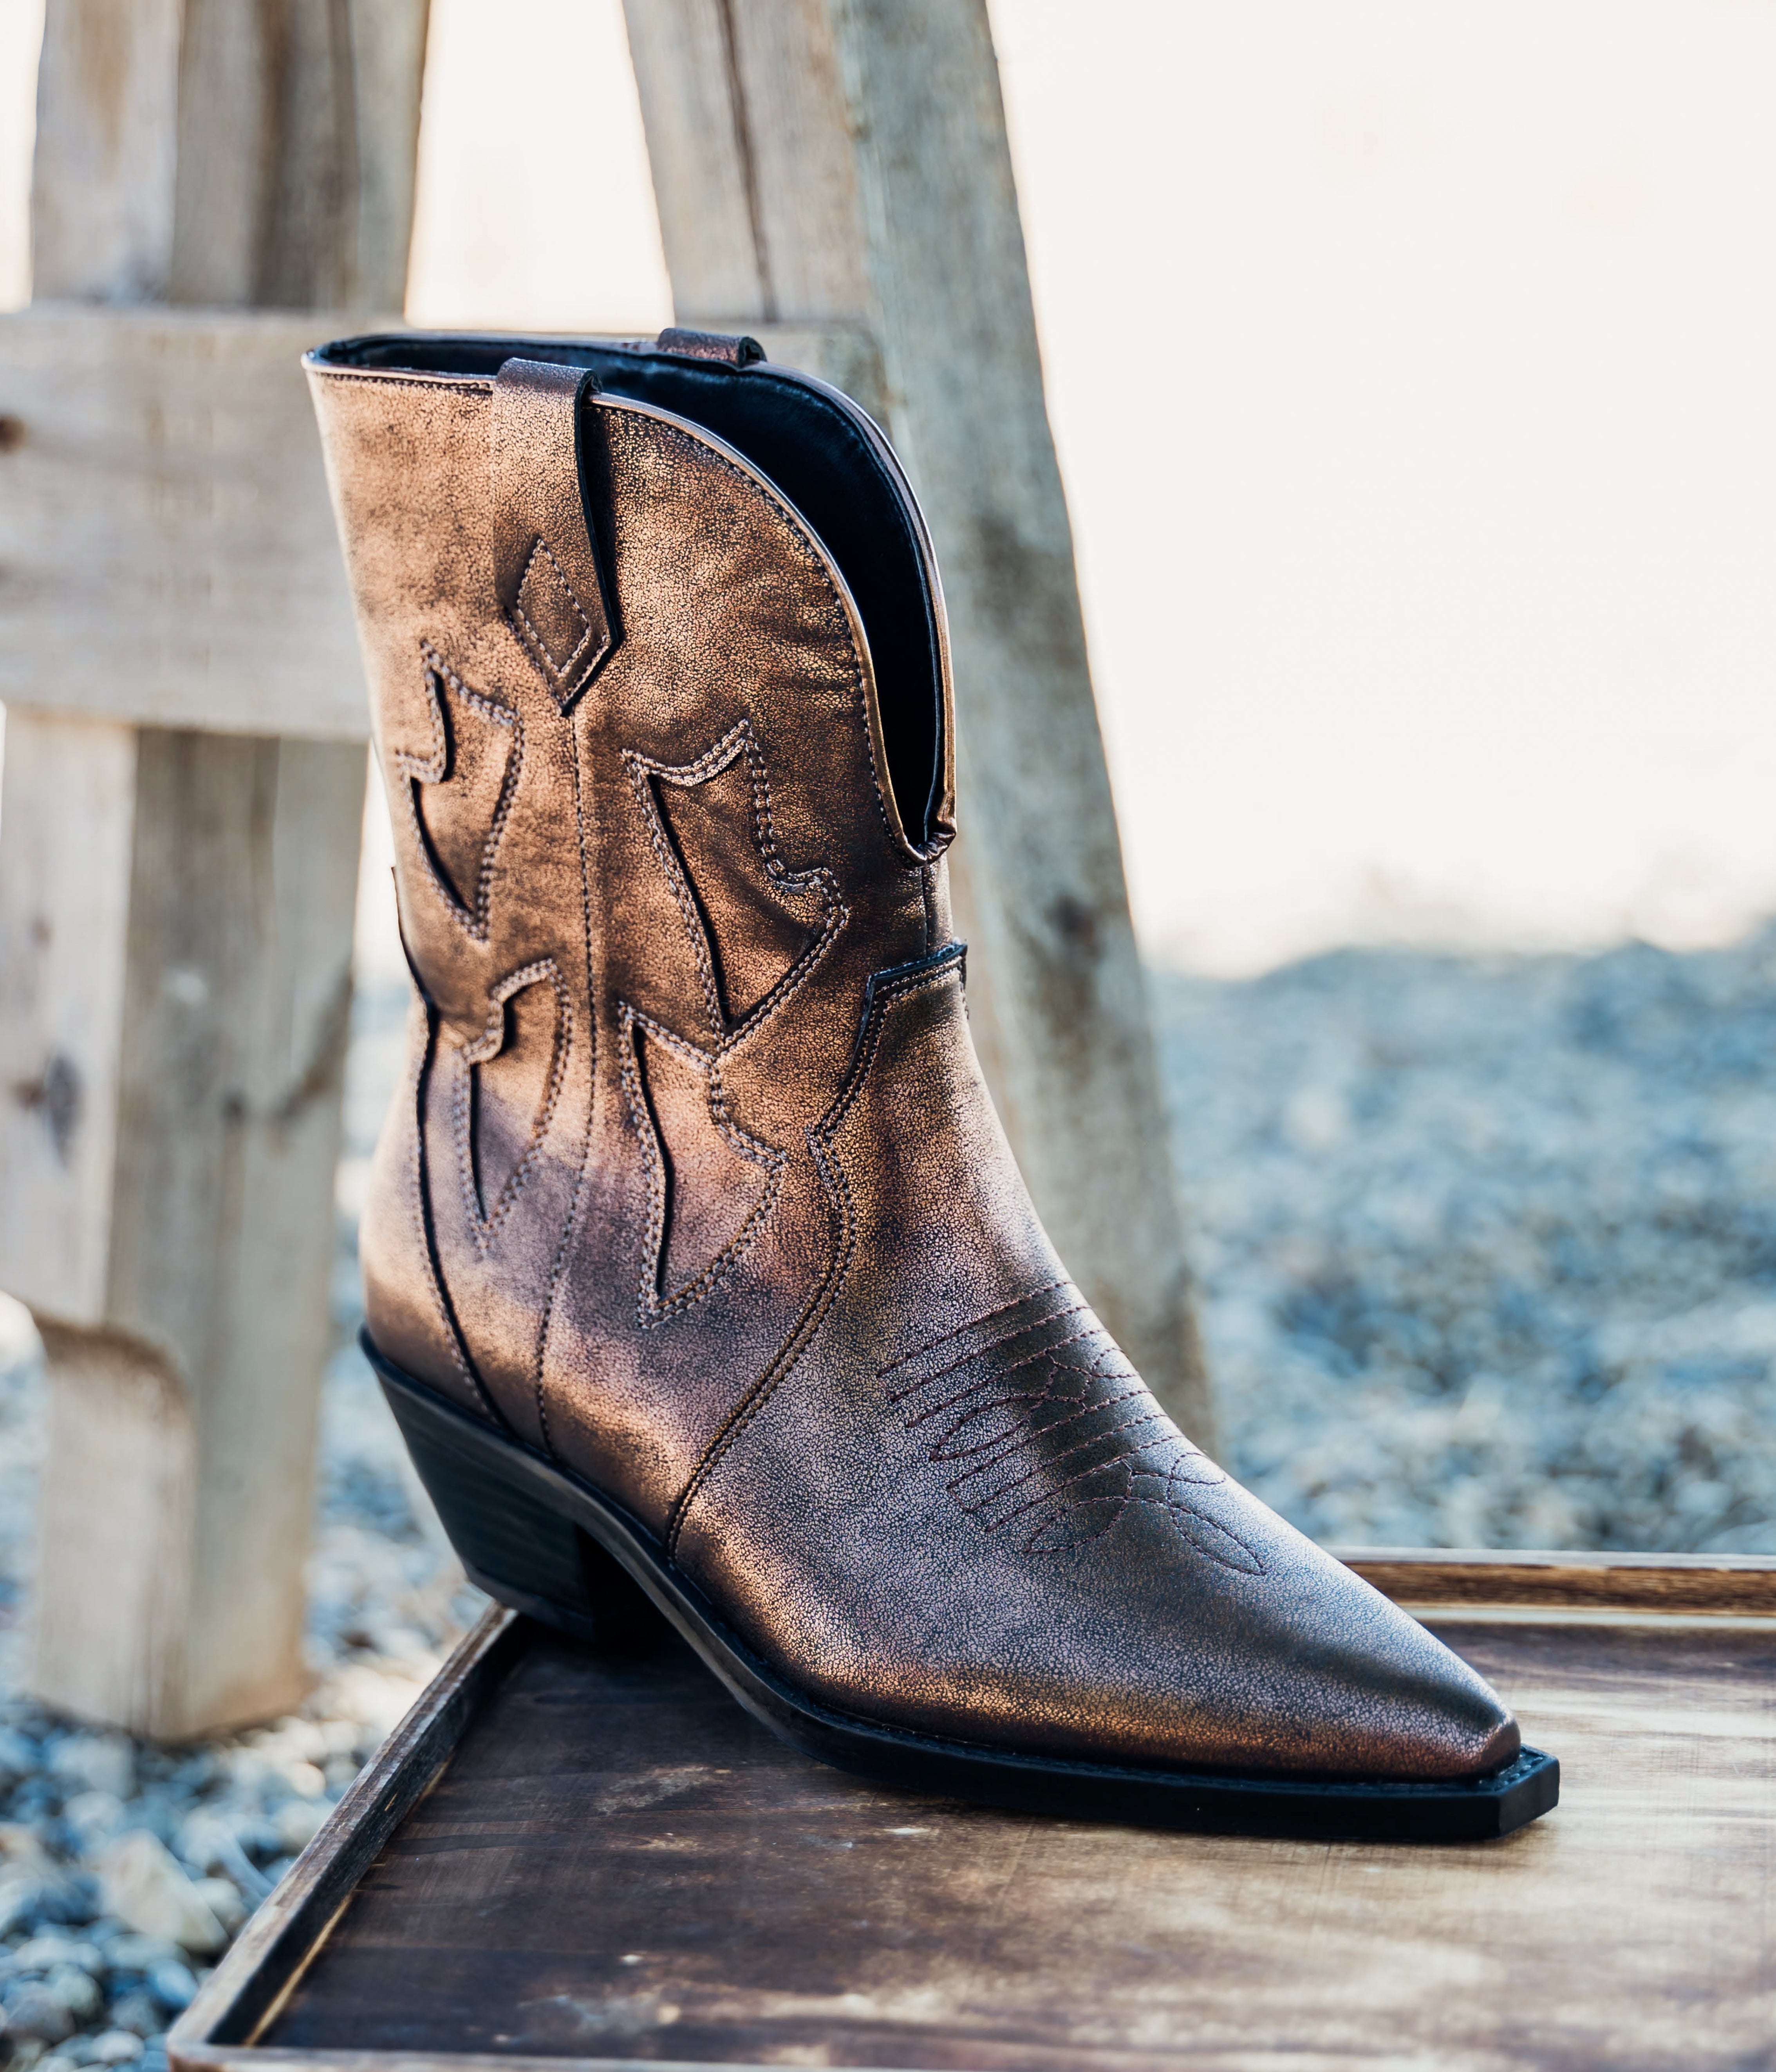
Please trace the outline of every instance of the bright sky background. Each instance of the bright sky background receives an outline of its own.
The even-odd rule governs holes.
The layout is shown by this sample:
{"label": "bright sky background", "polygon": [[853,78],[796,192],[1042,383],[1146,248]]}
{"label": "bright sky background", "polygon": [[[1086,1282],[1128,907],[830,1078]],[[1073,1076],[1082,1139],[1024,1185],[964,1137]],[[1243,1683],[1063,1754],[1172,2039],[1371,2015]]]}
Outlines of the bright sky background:
{"label": "bright sky background", "polygon": [[[1049,376],[1137,919],[1150,953],[1234,972],[1352,939],[1517,944],[1606,941],[1636,931],[1679,946],[1727,939],[1776,905],[1776,0],[997,0],[995,7]],[[435,0],[410,313],[422,321],[639,330],[664,319],[668,300],[617,0]],[[0,298],[25,292],[20,235],[36,0],[0,0]]]}

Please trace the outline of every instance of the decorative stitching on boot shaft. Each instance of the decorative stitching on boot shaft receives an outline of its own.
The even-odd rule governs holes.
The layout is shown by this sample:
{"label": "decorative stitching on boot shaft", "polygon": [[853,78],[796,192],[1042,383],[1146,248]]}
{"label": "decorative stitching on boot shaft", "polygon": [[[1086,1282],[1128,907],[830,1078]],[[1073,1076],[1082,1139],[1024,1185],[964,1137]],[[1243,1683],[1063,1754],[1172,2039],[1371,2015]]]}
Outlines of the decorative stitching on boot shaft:
{"label": "decorative stitching on boot shaft", "polygon": [[[623,750],[623,759],[646,824],[649,843],[677,904],[695,960],[710,1034],[717,1053],[731,1047],[774,1017],[810,976],[850,917],[832,873],[823,865],[792,871],[783,860],[775,837],[767,766],[749,721],[742,719],[702,755],[686,765],[667,765],[632,749]],[[668,830],[655,785],[660,782],[688,791],[706,782],[743,758],[751,787],[754,841],[768,885],[793,916],[795,901],[818,899],[823,914],[808,944],[751,1008],[730,1020],[718,980],[719,934]]]}
{"label": "decorative stitching on boot shaft", "polygon": [[[865,687],[874,682],[873,664],[866,663],[861,628],[845,605],[837,579],[824,549],[800,518],[764,479],[739,467],[716,448],[687,437],[676,426],[660,426],[663,437],[689,446],[702,460],[727,474],[773,509],[797,543],[803,557],[820,579],[853,656],[853,682],[878,815],[892,846],[911,845],[904,832],[896,835],[895,816],[890,813],[876,754]],[[621,403],[609,398],[606,404],[620,411]]]}
{"label": "decorative stitching on boot shaft", "polygon": [[[421,653],[428,717],[433,736],[432,750],[425,756],[397,747],[391,758],[403,778],[409,828],[423,868],[452,919],[470,939],[479,946],[488,941],[495,860],[516,793],[524,752],[524,729],[516,711],[468,688],[432,647],[422,642]],[[458,759],[445,715],[440,686],[445,684],[467,711],[511,734],[494,810],[479,856],[471,905],[467,905],[440,863],[421,808],[419,786],[445,786],[458,776]]]}
{"label": "decorative stitching on boot shaft", "polygon": [[[779,1194],[787,1154],[753,1137],[734,1124],[727,1113],[719,1082],[719,1062],[628,1004],[619,1002],[619,1076],[642,1147],[648,1185],[648,1207],[638,1298],[638,1322],[644,1330],[682,1313],[722,1286],[752,1246]],[[736,1154],[763,1169],[766,1176],[760,1192],[734,1235],[690,1281],[669,1293],[665,1285],[669,1223],[676,1218],[671,1203],[667,1153],[634,1038],[637,1027],[706,1079],[708,1113],[715,1128]]]}
{"label": "decorative stitching on boot shaft", "polygon": [[[521,644],[553,693],[557,695],[593,635],[593,626],[553,552],[539,535],[532,548],[511,610],[522,631]],[[558,663],[547,639],[524,608],[522,600],[540,555],[546,559],[562,595],[581,627],[580,635],[566,657]]]}
{"label": "decorative stitching on boot shaft", "polygon": [[[489,1020],[480,1038],[461,1047],[452,1097],[462,1190],[470,1228],[479,1251],[485,1256],[497,1227],[510,1211],[536,1166],[564,1081],[573,1026],[572,1005],[568,989],[553,958],[532,962],[498,982],[488,993]],[[532,1120],[526,1145],[491,1207],[486,1206],[476,1162],[472,1123],[476,1071],[505,1050],[508,1003],[530,986],[547,983],[555,1001],[555,1022],[543,1099]]]}

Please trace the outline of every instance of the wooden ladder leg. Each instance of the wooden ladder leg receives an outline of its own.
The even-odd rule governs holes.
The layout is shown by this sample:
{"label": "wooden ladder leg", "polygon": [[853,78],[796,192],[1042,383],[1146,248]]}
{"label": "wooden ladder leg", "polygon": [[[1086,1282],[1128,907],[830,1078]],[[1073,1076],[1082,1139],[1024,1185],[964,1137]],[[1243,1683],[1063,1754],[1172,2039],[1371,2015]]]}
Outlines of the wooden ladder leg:
{"label": "wooden ladder leg", "polygon": [[302,1692],[302,1558],[309,1536],[317,1396],[328,1342],[327,1295],[365,763],[362,747],[130,726],[14,709],[8,715],[0,816],[0,1282],[30,1303],[44,1332],[53,1400],[43,1492],[33,1684],[47,1702],[168,1738],[287,1709]]}

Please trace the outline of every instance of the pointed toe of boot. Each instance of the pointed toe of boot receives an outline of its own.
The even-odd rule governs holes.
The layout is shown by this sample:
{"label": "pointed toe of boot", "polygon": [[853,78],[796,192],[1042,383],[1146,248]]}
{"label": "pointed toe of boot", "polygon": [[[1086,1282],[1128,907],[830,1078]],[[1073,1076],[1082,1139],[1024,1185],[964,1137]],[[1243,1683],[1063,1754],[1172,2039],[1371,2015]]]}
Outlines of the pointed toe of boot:
{"label": "pointed toe of boot", "polygon": [[1326,1745],[1336,1745],[1338,1774],[1413,1782],[1459,1782],[1491,1777],[1510,1764],[1519,1753],[1522,1738],[1514,1715],[1483,1677],[1423,1627],[1383,1600],[1387,1631],[1306,1695],[1309,1715],[1317,1712]]}
{"label": "pointed toe of boot", "polygon": [[[1326,1750],[1340,1774],[1413,1782],[1472,1780],[1494,1774],[1516,1758],[1522,1742],[1515,1717],[1484,1677],[1425,1628],[1358,1576],[1303,1541],[1301,1548],[1324,1573],[1302,1591],[1288,1640],[1275,1663],[1276,1703],[1301,1720],[1309,1767],[1315,1745]],[[1329,1636],[1321,1648],[1301,1649],[1301,1628]],[[1279,1533],[1297,1536],[1278,1519]]]}
{"label": "pointed toe of boot", "polygon": [[1484,1677],[1424,1626],[1233,1482],[1212,1492],[1217,1508],[1259,1559],[1253,1572],[1217,1570],[1185,1555],[1172,1564],[1178,1611],[1170,1624],[1178,1690],[1167,1754],[1174,1762],[1194,1748],[1207,1764],[1257,1771],[1410,1783],[1460,1782],[1495,1775],[1517,1757],[1522,1743],[1515,1716]]}

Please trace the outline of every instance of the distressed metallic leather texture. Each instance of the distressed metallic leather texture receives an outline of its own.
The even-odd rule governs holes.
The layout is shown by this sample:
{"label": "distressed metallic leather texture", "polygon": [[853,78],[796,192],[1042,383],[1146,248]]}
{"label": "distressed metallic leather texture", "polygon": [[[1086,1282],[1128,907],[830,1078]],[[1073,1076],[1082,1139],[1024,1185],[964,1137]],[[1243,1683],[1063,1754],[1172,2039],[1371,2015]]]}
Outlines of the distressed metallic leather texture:
{"label": "distressed metallic leather texture", "polygon": [[[902,823],[890,781],[869,641],[832,557],[772,483],[698,426],[513,347],[496,376],[310,365],[396,828],[400,917],[417,984],[408,1075],[381,1139],[362,1237],[370,1332],[387,1358],[627,1506],[756,1651],[811,1696],[847,1713],[964,1741],[1116,1762],[1416,1779],[1484,1774],[1516,1753],[1517,1727],[1488,1687],[1429,1634],[1227,1478],[1178,1432],[1069,1281],[1033,1210],[982,1083],[967,1026],[963,948],[952,939],[942,852],[950,834],[948,676],[937,796]],[[934,574],[923,606],[943,646]]]}

